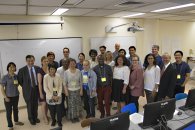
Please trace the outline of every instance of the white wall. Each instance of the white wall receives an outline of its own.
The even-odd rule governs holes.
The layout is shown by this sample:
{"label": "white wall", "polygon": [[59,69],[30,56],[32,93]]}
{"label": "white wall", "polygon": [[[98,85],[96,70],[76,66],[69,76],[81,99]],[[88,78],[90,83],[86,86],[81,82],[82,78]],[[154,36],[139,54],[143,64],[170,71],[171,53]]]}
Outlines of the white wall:
{"label": "white wall", "polygon": [[[194,45],[195,37],[194,38],[195,30],[195,22],[189,22],[169,21],[154,19],[131,19],[113,18],[91,17],[64,17],[64,23],[62,29],[60,25],[14,25],[0,26],[0,39],[21,39],[44,38],[48,38],[71,37],[82,37],[83,47],[83,51],[88,59],[88,52],[90,47],[89,44],[89,38],[92,37],[120,36],[136,36],[136,41],[137,53],[141,58],[143,60],[146,54],[151,51],[151,45],[155,43],[161,46],[162,44],[162,40],[167,38],[170,39],[175,38],[179,38],[184,52],[184,57],[189,56],[189,49],[195,48],[195,43]],[[105,33],[105,26],[110,25],[118,25],[131,22],[137,20],[139,25],[144,27],[146,31],[142,32],[133,33],[125,31],[129,25],[117,28],[117,33]],[[46,20],[44,21],[58,20],[60,17],[46,16],[4,16],[0,16],[0,21],[18,21],[22,20],[31,21],[35,21]],[[0,93],[0,111],[3,107],[3,100]],[[23,100],[21,99],[20,105],[24,104]],[[23,58],[19,59],[23,61]],[[161,49],[160,52],[161,54]]]}

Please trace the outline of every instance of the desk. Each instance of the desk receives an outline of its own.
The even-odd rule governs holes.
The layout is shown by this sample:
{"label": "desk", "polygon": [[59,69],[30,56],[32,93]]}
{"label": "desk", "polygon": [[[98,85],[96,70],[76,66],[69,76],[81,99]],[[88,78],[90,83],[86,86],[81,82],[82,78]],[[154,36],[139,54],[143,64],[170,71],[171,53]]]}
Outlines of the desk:
{"label": "desk", "polygon": [[[194,120],[195,120],[195,112],[191,110],[188,110],[184,112],[185,111],[179,110],[182,111],[182,115],[178,116],[179,115],[175,115],[174,118],[175,120],[179,120],[181,123],[186,124]],[[184,99],[176,101],[176,109],[180,108],[179,107],[184,105],[186,101],[186,99]],[[185,119],[183,118],[187,118],[188,119]],[[191,117],[188,116],[192,116],[193,117]],[[180,120],[182,119],[184,119],[184,120]],[[190,117],[189,118],[188,118],[186,117]]]}
{"label": "desk", "polygon": [[[195,116],[194,117],[190,117],[188,116],[195,115],[195,113],[194,111],[189,110],[187,111],[182,111],[182,115],[174,115],[173,119],[168,121],[167,124],[168,122],[168,127],[169,127],[173,130],[175,130],[190,122],[195,119]],[[153,130],[153,128],[143,129],[136,124],[135,124],[131,121],[130,120],[130,125],[129,130]],[[184,99],[176,101],[176,109],[180,108],[179,107],[184,105],[186,101],[186,99]],[[143,115],[143,112],[138,113]],[[89,130],[90,130],[90,128],[86,129]],[[186,119],[183,118],[188,118]],[[180,119],[185,119],[183,120]],[[181,111],[180,109],[179,111]]]}

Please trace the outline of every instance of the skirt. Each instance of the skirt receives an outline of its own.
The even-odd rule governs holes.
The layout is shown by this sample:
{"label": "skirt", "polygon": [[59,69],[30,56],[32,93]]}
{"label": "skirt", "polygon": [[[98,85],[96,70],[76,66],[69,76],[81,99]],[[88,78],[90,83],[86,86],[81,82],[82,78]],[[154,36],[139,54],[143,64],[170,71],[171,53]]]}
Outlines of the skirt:
{"label": "skirt", "polygon": [[82,105],[80,93],[80,90],[75,90],[77,91],[68,91],[69,94],[68,99],[68,114],[67,112],[68,119],[70,119],[79,118],[79,117],[82,113]]}
{"label": "skirt", "polygon": [[113,79],[112,88],[112,97],[115,102],[125,102],[126,98],[125,100],[126,97],[126,94],[123,94],[122,91],[124,86],[123,82],[125,81],[123,80]]}

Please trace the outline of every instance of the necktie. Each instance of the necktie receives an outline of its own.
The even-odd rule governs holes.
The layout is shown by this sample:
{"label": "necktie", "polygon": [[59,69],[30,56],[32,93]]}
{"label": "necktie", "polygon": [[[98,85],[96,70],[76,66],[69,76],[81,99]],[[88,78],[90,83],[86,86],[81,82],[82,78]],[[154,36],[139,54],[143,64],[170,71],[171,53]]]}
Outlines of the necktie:
{"label": "necktie", "polygon": [[36,86],[35,79],[33,71],[33,70],[32,66],[30,70],[31,74],[31,84],[33,88]]}
{"label": "necktie", "polygon": [[165,71],[165,67],[164,65],[161,71],[161,78],[162,76]]}

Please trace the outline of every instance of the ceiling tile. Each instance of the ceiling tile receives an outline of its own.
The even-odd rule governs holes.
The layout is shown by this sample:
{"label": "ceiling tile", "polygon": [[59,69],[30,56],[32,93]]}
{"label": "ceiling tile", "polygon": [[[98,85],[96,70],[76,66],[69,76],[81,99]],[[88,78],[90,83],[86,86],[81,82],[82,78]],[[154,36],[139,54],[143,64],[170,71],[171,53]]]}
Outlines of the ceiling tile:
{"label": "ceiling tile", "polygon": [[83,16],[105,16],[113,14],[117,12],[120,12],[120,10],[97,10],[93,11]]}
{"label": "ceiling tile", "polygon": [[80,16],[88,13],[94,10],[95,9],[80,9],[74,8],[70,8],[68,11],[63,14],[64,15],[76,16]]}
{"label": "ceiling tile", "polygon": [[135,9],[131,10],[133,11],[144,12],[149,12],[154,10],[159,9],[170,7],[180,5],[176,3],[166,2],[161,2],[163,3],[159,3],[155,4],[142,7]]}
{"label": "ceiling tile", "polygon": [[10,5],[8,4],[13,5],[17,5],[26,4],[26,0],[0,0],[0,4],[3,4]]}
{"label": "ceiling tile", "polygon": [[109,5],[104,7],[104,9],[116,9],[125,10],[129,9],[138,8],[138,7],[146,5],[147,4],[134,4],[126,6],[119,6],[115,4],[111,4]]}
{"label": "ceiling tile", "polygon": [[64,2],[66,0],[29,0],[29,5],[43,6],[61,6]]}
{"label": "ceiling tile", "polygon": [[120,17],[129,15],[138,13],[139,12],[135,12],[125,11],[121,11],[123,12],[119,12],[108,16],[106,17]]}
{"label": "ceiling tile", "polygon": [[195,6],[191,6],[193,7],[189,7],[177,9],[167,11],[159,12],[157,13],[167,13],[176,14],[180,14],[180,12],[188,11],[193,10],[195,9]]}
{"label": "ceiling tile", "polygon": [[56,8],[54,7],[31,7],[30,5],[28,14],[31,15],[51,15],[54,11]]}
{"label": "ceiling tile", "polygon": [[111,3],[119,1],[120,0],[86,0],[84,1],[78,5],[77,6],[77,7],[90,8],[102,8],[111,4]]}
{"label": "ceiling tile", "polygon": [[4,6],[0,5],[0,14],[11,14],[9,15],[14,14],[25,15],[26,11],[26,7],[24,6],[8,6],[2,5]]}
{"label": "ceiling tile", "polygon": [[167,1],[165,0],[134,0],[132,1],[140,2],[153,3],[161,2],[162,1]]}

